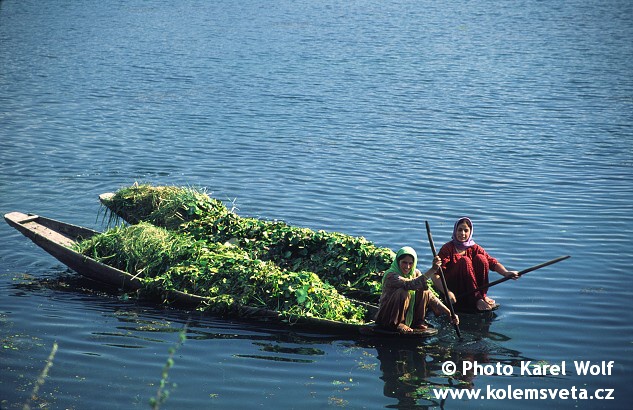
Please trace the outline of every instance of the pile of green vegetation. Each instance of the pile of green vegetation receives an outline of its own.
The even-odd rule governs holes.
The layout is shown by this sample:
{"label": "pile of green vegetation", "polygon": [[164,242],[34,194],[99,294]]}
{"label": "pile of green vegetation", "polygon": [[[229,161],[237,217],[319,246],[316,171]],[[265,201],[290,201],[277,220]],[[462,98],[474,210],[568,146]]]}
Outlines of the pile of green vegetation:
{"label": "pile of green vegetation", "polygon": [[104,203],[110,212],[133,224],[142,221],[191,235],[198,240],[233,244],[244,250],[253,259],[272,262],[282,269],[294,271],[310,271],[335,287],[340,293],[376,303],[380,295],[381,283],[381,272],[388,268],[394,256],[393,250],[378,247],[363,237],[356,237],[335,232],[318,231],[289,225],[284,222],[241,217],[231,211],[219,200],[210,198],[205,192],[191,188],[136,185],[118,190],[113,197]]}
{"label": "pile of green vegetation", "polygon": [[254,218],[244,218],[231,213],[218,218],[203,218],[184,223],[181,228],[195,237],[217,242],[234,244],[248,252],[251,257],[274,263],[283,269],[311,271],[335,286],[341,293],[374,302],[379,299],[381,287],[381,272],[388,268],[393,257],[393,252],[389,249],[378,247],[362,237],[355,237],[336,232],[316,231],[306,228],[292,226],[280,221],[266,221]]}
{"label": "pile of green vegetation", "polygon": [[189,187],[153,186],[146,184],[135,184],[129,187],[125,187],[117,191],[111,198],[102,200],[110,213],[110,223],[115,222],[120,218],[131,224],[135,224],[144,221],[169,229],[178,229],[182,223],[204,217],[211,218],[218,218],[230,213],[229,209],[219,200],[211,198],[202,190]]}
{"label": "pile of green vegetation", "polygon": [[78,251],[97,260],[135,275],[152,291],[175,290],[210,298],[210,303],[205,307],[211,312],[223,314],[242,306],[259,307],[276,311],[290,319],[294,316],[306,316],[360,324],[365,323],[366,310],[338,293],[334,287],[324,282],[313,272],[283,270],[272,262],[249,258],[248,253],[235,246],[212,242],[197,240],[191,236],[175,232],[144,222],[125,227],[116,227],[77,244]]}

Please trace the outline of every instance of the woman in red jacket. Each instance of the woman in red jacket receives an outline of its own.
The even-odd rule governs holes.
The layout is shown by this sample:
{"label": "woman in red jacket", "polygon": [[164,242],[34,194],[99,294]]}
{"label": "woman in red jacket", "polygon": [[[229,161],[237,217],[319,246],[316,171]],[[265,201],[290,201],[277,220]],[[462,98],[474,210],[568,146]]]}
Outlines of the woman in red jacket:
{"label": "woman in red jacket", "polygon": [[[443,245],[439,252],[448,290],[448,296],[458,311],[488,311],[496,309],[499,305],[486,295],[486,290],[474,291],[476,289],[489,283],[488,274],[491,269],[505,277],[518,278],[518,271],[510,271],[486,252],[484,248],[475,243],[473,239],[473,223],[468,217],[462,217],[454,225],[452,240]],[[434,283],[439,290],[443,289],[440,282],[436,276]],[[455,297],[465,294],[459,300]]]}

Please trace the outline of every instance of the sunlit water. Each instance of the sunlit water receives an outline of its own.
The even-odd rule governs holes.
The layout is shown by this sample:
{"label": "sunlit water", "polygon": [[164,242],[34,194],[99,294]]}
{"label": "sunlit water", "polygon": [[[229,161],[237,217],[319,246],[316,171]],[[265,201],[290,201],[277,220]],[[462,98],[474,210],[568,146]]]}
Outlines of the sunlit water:
{"label": "sunlit water", "polygon": [[[490,317],[463,317],[461,341],[443,320],[439,336],[418,345],[406,341],[335,337],[209,317],[137,303],[73,279],[60,264],[7,225],[0,225],[0,407],[20,408],[28,399],[55,341],[59,347],[34,406],[57,408],[145,408],[157,391],[170,348],[177,347],[169,377],[166,408],[285,408],[486,407],[627,408],[632,378],[631,238],[633,222],[633,45],[633,4],[627,0],[548,2],[325,1],[49,2],[0,0],[0,212],[31,212],[102,230],[97,195],[136,182],[199,186],[238,209],[240,215],[284,220],[295,225],[361,235],[384,247],[415,246],[425,267],[431,259],[423,221],[429,220],[437,245],[447,241],[455,218],[468,214],[475,221],[475,239],[508,267],[522,269],[564,254],[573,258],[490,289],[502,308]],[[437,400],[429,397],[427,388],[445,385],[478,388],[614,389],[615,400]],[[447,361],[511,364],[513,375],[480,375],[449,379],[440,368]],[[520,364],[527,361],[567,365],[567,375],[543,377],[520,375]],[[573,360],[615,361],[612,375],[581,376],[573,368]],[[176,346],[186,323],[187,340]]]}

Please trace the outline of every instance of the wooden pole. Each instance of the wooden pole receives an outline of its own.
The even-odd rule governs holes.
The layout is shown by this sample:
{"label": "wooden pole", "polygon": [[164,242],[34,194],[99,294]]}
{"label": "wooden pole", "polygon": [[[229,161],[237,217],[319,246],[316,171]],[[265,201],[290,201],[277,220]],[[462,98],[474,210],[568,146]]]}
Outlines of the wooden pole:
{"label": "wooden pole", "polygon": [[[569,255],[565,255],[537,265],[531,267],[518,272],[518,275],[521,276],[527,273],[558,262],[567,259],[571,257]],[[467,292],[463,293],[456,298],[460,298],[475,292],[487,289],[498,284],[506,281],[512,279],[512,277],[504,277],[500,279],[489,283]]]}
{"label": "wooden pole", "polygon": [[[447,303],[450,311],[451,317],[454,320],[456,316],[454,310],[453,305],[448,295],[448,289],[442,267],[440,265],[439,269],[439,273],[446,297]],[[433,240],[428,221],[425,221],[427,233],[428,238],[434,259],[437,255],[436,249]],[[458,324],[453,323],[457,335],[461,340],[461,334]]]}

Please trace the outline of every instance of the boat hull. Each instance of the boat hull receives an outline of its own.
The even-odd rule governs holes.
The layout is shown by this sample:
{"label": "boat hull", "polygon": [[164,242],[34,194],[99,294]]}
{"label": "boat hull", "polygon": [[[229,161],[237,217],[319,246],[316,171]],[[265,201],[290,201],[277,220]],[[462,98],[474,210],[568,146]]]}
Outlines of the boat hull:
{"label": "boat hull", "polygon": [[142,287],[141,281],[130,274],[97,261],[73,250],[71,246],[81,240],[89,238],[99,233],[90,229],[65,223],[36,215],[12,212],[3,216],[6,222],[61,262],[82,276],[127,290],[136,290]]}
{"label": "boat hull", "polygon": [[[74,271],[83,276],[127,291],[135,291],[144,287],[141,280],[129,273],[102,263],[72,249],[73,245],[82,240],[87,239],[99,233],[93,230],[33,214],[26,214],[19,212],[12,212],[4,215],[5,221],[51,255]],[[278,312],[266,309],[246,306],[234,306],[233,313],[241,319],[253,319],[259,321],[281,322],[308,330],[330,333],[362,334],[367,335],[376,334],[373,324],[360,325],[324,319],[308,317],[287,318]],[[196,308],[212,303],[211,299],[201,296],[173,290],[163,292],[161,301],[189,308]],[[365,304],[370,310],[377,308],[373,305]]]}

